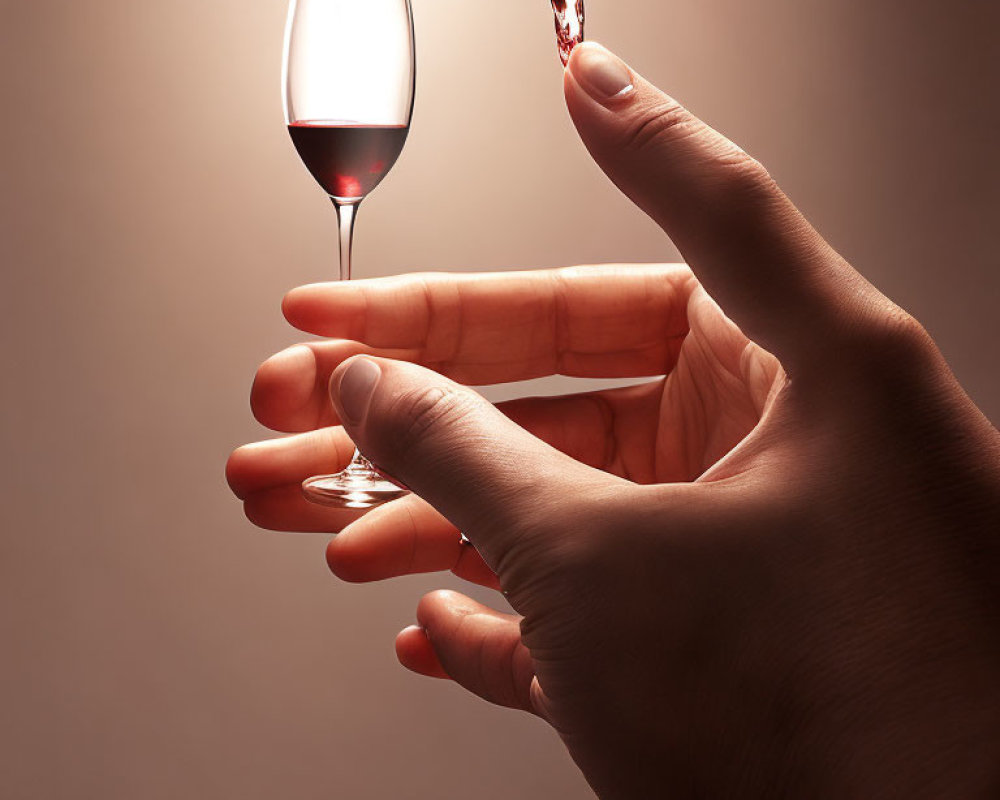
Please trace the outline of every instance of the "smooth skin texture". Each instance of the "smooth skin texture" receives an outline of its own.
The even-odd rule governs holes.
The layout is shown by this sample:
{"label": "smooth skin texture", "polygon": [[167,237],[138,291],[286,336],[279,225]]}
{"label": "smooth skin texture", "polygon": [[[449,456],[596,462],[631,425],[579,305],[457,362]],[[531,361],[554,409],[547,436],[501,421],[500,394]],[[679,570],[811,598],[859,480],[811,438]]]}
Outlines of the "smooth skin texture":
{"label": "smooth skin texture", "polygon": [[[584,142],[609,177],[674,239],[690,266],[617,265],[491,275],[423,275],[302,287],[285,297],[284,312],[293,326],[331,339],[290,348],[261,366],[251,396],[259,421],[293,436],[239,448],[230,459],[227,474],[251,521],[270,530],[337,532],[326,553],[331,569],[346,581],[369,581],[441,569],[503,592],[518,615],[502,614],[453,591],[429,594],[395,644],[401,663],[420,674],[452,680],[491,702],[535,713],[554,727],[600,798],[990,797],[1000,789],[1000,435],[962,391],[922,326],[877,291],[825,243],[754,160],[594,43],[576,49],[565,75],[566,102]],[[300,496],[302,479],[347,464],[352,442],[416,493],[364,515],[314,506]],[[628,389],[490,405],[466,386],[551,375],[649,378]],[[460,529],[476,547],[460,545]]]}

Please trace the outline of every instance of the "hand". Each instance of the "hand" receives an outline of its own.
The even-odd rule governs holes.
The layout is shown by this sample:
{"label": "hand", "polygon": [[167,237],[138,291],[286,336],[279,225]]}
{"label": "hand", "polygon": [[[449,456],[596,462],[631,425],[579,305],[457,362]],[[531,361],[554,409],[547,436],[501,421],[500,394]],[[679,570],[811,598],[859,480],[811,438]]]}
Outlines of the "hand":
{"label": "hand", "polygon": [[[327,551],[336,574],[358,582],[443,568],[504,592],[519,616],[504,615],[451,591],[428,595],[396,645],[402,663],[423,674],[450,678],[490,701],[536,713],[554,726],[600,797],[968,797],[996,790],[1000,757],[1000,593],[996,592],[1000,522],[1000,437],[957,385],[926,333],[831,250],[755,161],[593,44],[576,49],[565,77],[567,104],[587,147],[616,184],[664,227],[694,269],[624,266],[485,276],[426,276],[304,287],[286,297],[285,313],[296,327],[336,339],[290,349],[261,366],[252,397],[261,422],[299,435],[242,448],[229,461],[229,478],[253,522],[278,530],[341,531]],[[349,436],[376,462],[419,494],[362,516],[308,505],[298,491],[302,478],[347,464]],[[666,376],[628,389],[491,406],[461,384],[497,383],[557,373],[595,377]],[[726,319],[705,288],[741,327]],[[458,544],[463,530],[476,549]]]}

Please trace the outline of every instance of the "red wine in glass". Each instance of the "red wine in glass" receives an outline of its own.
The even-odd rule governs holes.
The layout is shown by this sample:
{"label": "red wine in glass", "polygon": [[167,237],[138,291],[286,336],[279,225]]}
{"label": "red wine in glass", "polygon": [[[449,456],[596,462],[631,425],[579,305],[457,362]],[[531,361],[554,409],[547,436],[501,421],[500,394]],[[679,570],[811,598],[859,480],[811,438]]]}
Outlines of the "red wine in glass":
{"label": "red wine in glass", "polygon": [[555,27],[560,58],[564,66],[568,63],[571,52],[584,38],[584,23],[585,19],[584,0],[551,0],[555,21]]}
{"label": "red wine in glass", "polygon": [[[284,63],[284,94],[285,118],[291,139],[302,161],[335,207],[338,218],[341,280],[350,280],[354,223],[359,204],[374,190],[397,161],[406,140],[413,107],[415,65],[411,0],[289,0]],[[357,450],[350,464],[339,473],[312,477],[303,482],[302,491],[309,501],[341,508],[366,509],[408,494],[407,490],[382,476]]]}
{"label": "red wine in glass", "polygon": [[298,120],[290,124],[288,130],[300,158],[321,187],[332,197],[350,200],[363,198],[375,188],[395,163],[401,152],[408,134],[408,125],[370,125],[346,124],[329,121]]}

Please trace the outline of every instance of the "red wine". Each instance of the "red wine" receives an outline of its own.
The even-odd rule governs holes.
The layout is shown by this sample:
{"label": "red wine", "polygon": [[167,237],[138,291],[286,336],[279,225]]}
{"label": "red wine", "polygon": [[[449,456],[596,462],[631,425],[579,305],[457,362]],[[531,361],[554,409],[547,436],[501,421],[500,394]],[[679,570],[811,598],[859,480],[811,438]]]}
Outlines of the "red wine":
{"label": "red wine", "polygon": [[389,126],[336,124],[332,122],[307,120],[293,123],[287,126],[294,145],[305,165],[320,185],[332,198],[361,199],[374,189],[395,163],[404,145],[408,132],[408,125]]}
{"label": "red wine", "polygon": [[584,0],[551,0],[555,18],[555,27],[560,58],[564,66],[568,63],[571,52],[584,38]]}

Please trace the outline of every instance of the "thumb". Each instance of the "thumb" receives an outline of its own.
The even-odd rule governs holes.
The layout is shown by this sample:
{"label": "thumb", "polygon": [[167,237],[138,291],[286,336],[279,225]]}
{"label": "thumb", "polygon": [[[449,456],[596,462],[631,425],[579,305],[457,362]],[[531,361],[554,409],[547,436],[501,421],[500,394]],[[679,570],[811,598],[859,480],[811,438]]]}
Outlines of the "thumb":
{"label": "thumb", "polygon": [[[330,391],[342,423],[361,451],[384,471],[405,484],[434,507],[470,538],[486,562],[504,580],[504,567],[521,558],[510,558],[544,540],[542,549],[552,553],[558,546],[544,535],[545,521],[553,518],[567,523],[564,498],[597,497],[610,486],[627,485],[623,481],[588,467],[564,455],[516,425],[475,392],[416,364],[360,355],[342,363],[331,376]],[[573,517],[582,504],[575,499],[570,512]]]}
{"label": "thumb", "polygon": [[874,290],[822,240],[756,160],[638,75],[602,46],[589,42],[576,47],[566,70],[564,85],[568,109],[588,150],[613,182],[656,221],[674,241],[706,289],[749,336],[787,361],[805,361],[812,346],[828,343],[832,328],[852,317],[844,312],[844,300],[863,292],[870,297]]}

